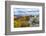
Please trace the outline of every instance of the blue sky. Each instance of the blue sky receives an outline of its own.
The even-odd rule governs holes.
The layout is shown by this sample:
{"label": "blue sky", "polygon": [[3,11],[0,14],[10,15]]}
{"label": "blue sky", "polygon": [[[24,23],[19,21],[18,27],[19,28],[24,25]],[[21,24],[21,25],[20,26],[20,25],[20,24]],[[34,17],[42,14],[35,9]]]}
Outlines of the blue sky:
{"label": "blue sky", "polygon": [[18,8],[14,9],[14,15],[24,16],[35,15],[39,15],[39,9],[37,8]]}

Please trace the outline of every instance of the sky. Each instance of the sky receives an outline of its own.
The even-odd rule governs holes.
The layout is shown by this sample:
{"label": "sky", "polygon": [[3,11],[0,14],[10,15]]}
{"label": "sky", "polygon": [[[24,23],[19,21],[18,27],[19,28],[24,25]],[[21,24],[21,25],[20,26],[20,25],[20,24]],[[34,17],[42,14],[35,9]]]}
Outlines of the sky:
{"label": "sky", "polygon": [[39,15],[39,9],[37,8],[15,8],[14,11],[14,15],[24,16],[35,15]]}

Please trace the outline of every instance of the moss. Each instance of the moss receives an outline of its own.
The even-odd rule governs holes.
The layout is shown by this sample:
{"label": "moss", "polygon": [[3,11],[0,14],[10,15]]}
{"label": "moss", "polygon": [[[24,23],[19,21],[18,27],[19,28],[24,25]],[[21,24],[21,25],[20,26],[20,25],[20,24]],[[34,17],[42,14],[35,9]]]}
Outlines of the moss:
{"label": "moss", "polygon": [[16,19],[14,17],[14,28],[17,27],[27,27],[31,25],[28,23],[29,17],[28,16],[24,16]]}

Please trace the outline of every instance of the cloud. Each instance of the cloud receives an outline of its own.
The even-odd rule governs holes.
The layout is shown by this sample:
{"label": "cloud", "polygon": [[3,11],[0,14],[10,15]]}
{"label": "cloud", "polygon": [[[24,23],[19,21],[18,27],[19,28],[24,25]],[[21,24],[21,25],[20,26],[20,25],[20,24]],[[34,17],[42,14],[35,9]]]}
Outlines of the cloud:
{"label": "cloud", "polygon": [[38,8],[34,9],[36,8],[32,9],[34,8],[18,8],[14,10],[14,15],[26,16],[33,15],[39,15],[39,9]]}

